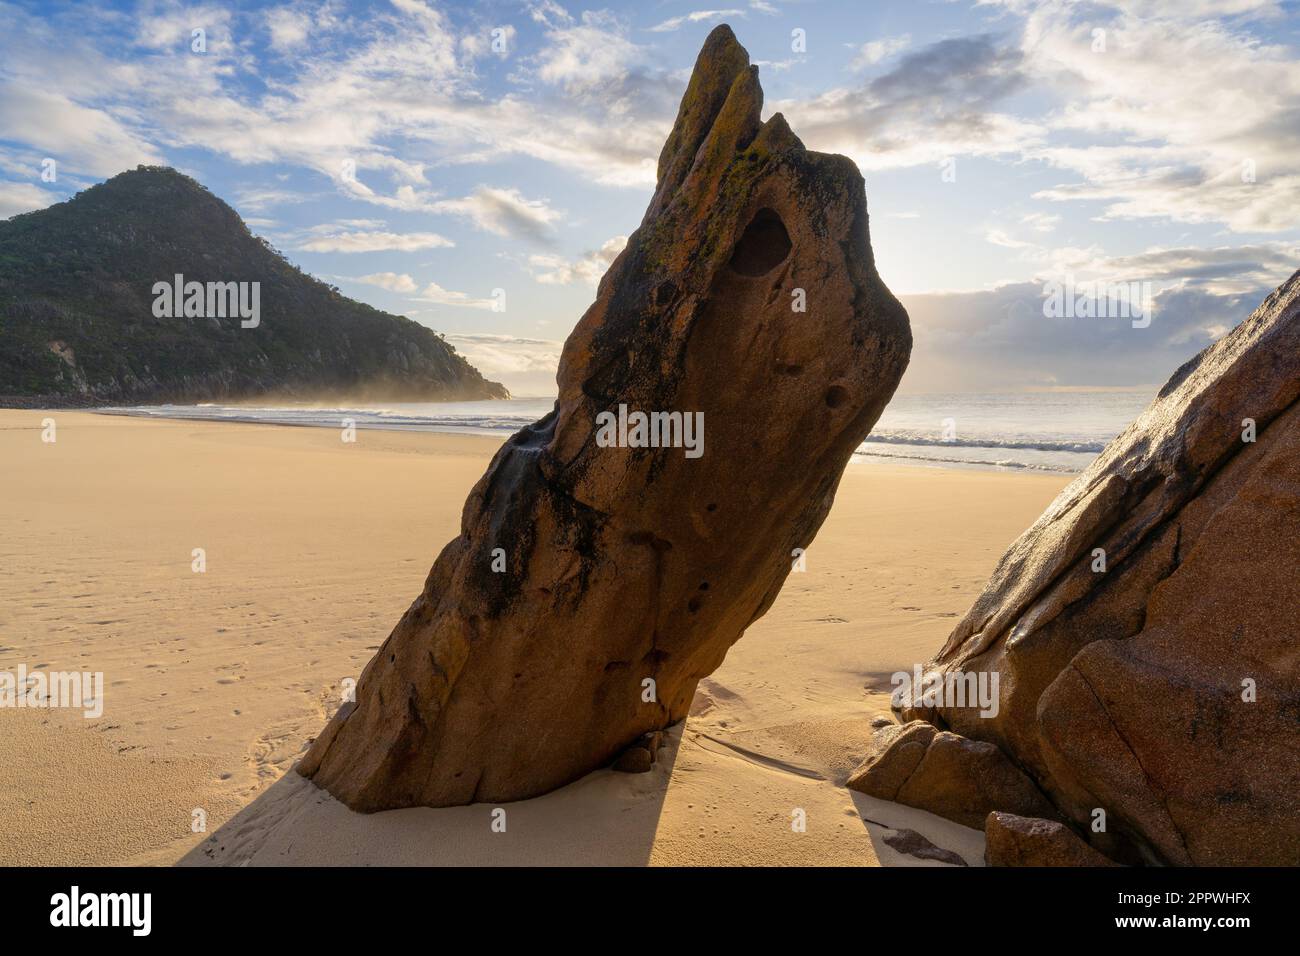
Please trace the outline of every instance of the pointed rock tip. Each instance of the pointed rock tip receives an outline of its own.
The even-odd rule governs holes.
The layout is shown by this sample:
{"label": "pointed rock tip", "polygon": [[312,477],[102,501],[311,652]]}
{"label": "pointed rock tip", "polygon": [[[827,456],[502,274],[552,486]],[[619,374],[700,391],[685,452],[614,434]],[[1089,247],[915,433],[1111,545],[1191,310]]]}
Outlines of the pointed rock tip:
{"label": "pointed rock tip", "polygon": [[693,72],[693,77],[702,73],[714,75],[725,88],[739,75],[750,69],[757,75],[757,67],[751,67],[748,51],[739,42],[731,27],[726,22],[717,26],[710,32],[700,50]]}
{"label": "pointed rock tip", "polygon": [[781,112],[775,112],[763,125],[758,137],[759,143],[768,149],[796,148],[801,150],[805,148],[800,138],[793,132],[784,116]]}
{"label": "pointed rock tip", "polygon": [[672,187],[679,183],[696,151],[722,107],[736,79],[750,69],[749,56],[728,25],[720,24],[711,31],[698,56],[689,82],[680,104],[676,121],[660,155],[658,166],[658,182],[661,189],[667,184]]}
{"label": "pointed rock tip", "polygon": [[720,23],[711,30],[704,43],[704,49],[730,44],[740,46],[733,30],[728,23]]}
{"label": "pointed rock tip", "polygon": [[717,26],[708,35],[697,57],[692,73],[692,82],[697,77],[714,79],[713,85],[729,86],[734,77],[749,66],[749,56],[747,51],[739,42],[730,26],[724,23]]}

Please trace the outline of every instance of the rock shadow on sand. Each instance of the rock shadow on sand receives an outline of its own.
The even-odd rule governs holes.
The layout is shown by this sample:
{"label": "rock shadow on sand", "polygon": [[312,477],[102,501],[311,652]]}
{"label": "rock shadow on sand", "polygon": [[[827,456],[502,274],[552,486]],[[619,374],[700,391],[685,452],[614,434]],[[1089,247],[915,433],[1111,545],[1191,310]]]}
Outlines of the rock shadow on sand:
{"label": "rock shadow on sand", "polygon": [[[533,799],[499,804],[484,803],[442,808],[418,807],[367,814],[355,812],[292,770],[178,861],[181,866],[450,866],[473,865],[514,866],[643,866],[649,862],[682,735],[683,723],[669,729],[670,744],[658,751],[658,760],[647,773],[631,774],[599,769],[560,789]],[[494,810],[504,810],[505,832],[493,830]]]}

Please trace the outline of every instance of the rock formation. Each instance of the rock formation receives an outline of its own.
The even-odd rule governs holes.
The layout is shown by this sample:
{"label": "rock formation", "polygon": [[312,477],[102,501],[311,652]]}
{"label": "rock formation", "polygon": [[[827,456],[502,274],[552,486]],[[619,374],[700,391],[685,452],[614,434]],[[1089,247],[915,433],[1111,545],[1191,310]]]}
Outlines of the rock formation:
{"label": "rock formation", "polygon": [[1177,371],[1148,407],[1005,553],[987,586],[930,667],[939,673],[999,674],[999,713],[984,719],[975,709],[904,700],[899,708],[904,719],[923,719],[958,734],[996,744],[1041,787],[1060,811],[1087,833],[1094,846],[1122,860],[1201,865],[1300,864],[1300,449],[1300,278],[1297,272],[1238,327]]}
{"label": "rock formation", "polygon": [[1031,780],[994,745],[942,731],[919,719],[904,725],[892,725],[876,731],[873,741],[874,749],[848,779],[845,786],[866,795],[918,807],[976,829],[982,828],[988,815],[995,810],[1011,810],[1028,816],[1055,815],[1055,810]]}
{"label": "rock formation", "polygon": [[984,826],[986,841],[985,861],[988,866],[1065,866],[1107,867],[1117,865],[1086,843],[1066,825],[1052,820],[1031,818],[1004,812],[991,812]]}
{"label": "rock formation", "polygon": [[889,829],[881,836],[884,843],[899,852],[924,860],[929,860],[955,866],[967,867],[966,861],[957,853],[937,846],[917,831],[905,829]]}
{"label": "rock formation", "polygon": [[[359,811],[513,800],[543,793],[608,763],[643,735],[684,718],[699,680],[718,667],[730,645],[771,605],[791,568],[792,552],[808,546],[829,510],[843,467],[888,402],[906,366],[911,342],[906,313],[877,276],[871,251],[863,179],[851,160],[807,151],[778,113],[762,123],[758,73],[728,27],[715,28],[704,45],[658,165],[658,184],[643,221],[599,285],[598,298],[571,333],[560,361],[556,409],[503,445],[464,506],[461,534],[441,551],[422,592],[362,674],[354,702],[342,708],[303,758],[298,770]],[[647,437],[634,415],[677,413],[676,442],[695,423],[694,447],[634,447]]]}

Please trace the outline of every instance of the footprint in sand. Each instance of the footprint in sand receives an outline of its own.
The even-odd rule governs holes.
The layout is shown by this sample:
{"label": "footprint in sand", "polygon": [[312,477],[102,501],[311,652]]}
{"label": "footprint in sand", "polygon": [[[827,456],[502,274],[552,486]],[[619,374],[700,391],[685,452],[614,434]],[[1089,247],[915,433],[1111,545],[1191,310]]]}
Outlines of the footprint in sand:
{"label": "footprint in sand", "polygon": [[268,781],[278,779],[307,748],[307,739],[301,721],[292,721],[279,724],[253,741],[245,758],[245,762],[259,780]]}

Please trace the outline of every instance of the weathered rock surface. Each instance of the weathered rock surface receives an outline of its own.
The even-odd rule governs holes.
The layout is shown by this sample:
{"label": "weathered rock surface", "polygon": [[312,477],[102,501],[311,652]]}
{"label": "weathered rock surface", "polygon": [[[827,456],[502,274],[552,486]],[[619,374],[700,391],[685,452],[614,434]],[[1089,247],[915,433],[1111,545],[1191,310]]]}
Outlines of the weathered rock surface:
{"label": "weathered rock surface", "polygon": [[972,828],[981,829],[992,810],[1012,808],[1029,816],[1055,815],[1055,811],[1042,793],[996,746],[943,731],[924,721],[914,721],[880,728],[873,737],[873,749],[845,783],[848,788],[875,797],[923,809]]}
{"label": "weathered rock surface", "polygon": [[[758,73],[728,28],[718,27],[705,43],[659,163],[659,183],[644,219],[600,284],[597,299],[568,338],[559,366],[557,408],[503,446],[465,504],[461,533],[440,554],[423,590],[361,676],[354,703],[340,710],[301,762],[298,770],[358,810],[520,799],[548,791],[610,762],[639,736],[685,718],[698,680],[718,667],[730,645],[771,605],[790,570],[792,550],[808,546],[831,506],[843,468],[892,395],[907,362],[911,342],[906,313],[877,276],[870,246],[863,180],[851,160],[807,151],[778,114],[761,123]],[[701,457],[687,457],[683,448],[602,447],[596,416],[623,407],[629,412],[702,412],[706,439]]]}
{"label": "weathered rock surface", "polygon": [[889,846],[899,852],[921,859],[934,861],[956,866],[968,866],[964,858],[953,851],[937,846],[917,831],[905,829],[891,829],[883,834],[882,839]]}
{"label": "weathered rock surface", "polygon": [[658,750],[670,745],[668,734],[658,731],[653,731],[644,735],[621,753],[612,765],[612,769],[626,773],[648,773],[658,760]]}
{"label": "weathered rock surface", "polygon": [[651,770],[654,762],[654,755],[651,750],[638,744],[634,744],[622,752],[612,765],[612,769],[625,773],[646,773]]}
{"label": "weathered rock surface", "polygon": [[[1297,272],[1236,329],[1177,371],[1147,410],[1063,493],[1003,557],[986,588],[930,667],[943,671],[1000,673],[1000,710],[995,718],[982,718],[971,708],[901,703],[903,717],[928,719],[969,737],[994,742],[1035,779],[1067,817],[1086,826],[1100,809],[1117,850],[1131,849],[1148,862],[1207,865],[1300,863],[1300,455],[1300,281]],[[1243,441],[1253,423],[1256,441]]]}
{"label": "weathered rock surface", "polygon": [[1083,841],[1074,831],[1064,824],[1051,820],[1024,817],[1009,813],[992,812],[985,824],[986,843],[985,860],[988,866],[1014,866],[1018,867],[1057,866],[1112,867],[1118,865]]}

